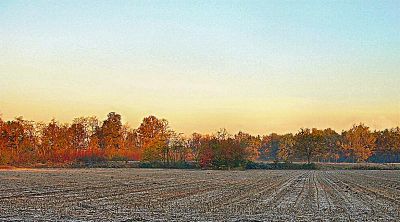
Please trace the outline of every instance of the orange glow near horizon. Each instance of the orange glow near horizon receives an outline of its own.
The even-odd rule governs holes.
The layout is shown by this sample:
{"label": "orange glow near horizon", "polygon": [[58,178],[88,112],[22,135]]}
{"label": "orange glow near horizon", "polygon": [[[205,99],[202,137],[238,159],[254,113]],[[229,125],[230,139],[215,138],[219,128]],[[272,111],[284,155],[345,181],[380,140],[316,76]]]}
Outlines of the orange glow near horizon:
{"label": "orange glow near horizon", "polygon": [[128,122],[132,127],[137,127],[144,117],[151,115],[167,119],[174,130],[188,134],[193,132],[212,133],[223,127],[233,134],[239,130],[255,134],[295,132],[302,127],[332,128],[338,131],[350,128],[352,124],[362,122],[374,129],[390,128],[400,125],[400,34],[400,16],[398,4],[386,2],[356,2],[343,3],[315,2],[311,4],[293,4],[278,1],[272,4],[267,1],[220,1],[211,3],[184,1],[151,4],[146,1],[124,2],[80,2],[68,1],[46,2],[34,2],[2,1],[0,7],[0,111],[5,120],[20,116],[31,120],[48,122],[52,117],[62,122],[71,122],[75,117],[96,115],[102,121],[110,111],[121,113],[124,122]]}

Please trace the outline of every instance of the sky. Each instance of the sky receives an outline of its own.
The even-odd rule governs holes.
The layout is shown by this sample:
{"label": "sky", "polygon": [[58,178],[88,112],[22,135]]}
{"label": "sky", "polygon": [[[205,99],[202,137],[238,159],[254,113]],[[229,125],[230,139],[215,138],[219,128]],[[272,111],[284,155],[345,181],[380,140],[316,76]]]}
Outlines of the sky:
{"label": "sky", "polygon": [[145,116],[152,115],[167,119],[174,130],[188,134],[195,132],[212,133],[223,127],[234,134],[240,130],[254,134],[261,134],[294,132],[303,127],[332,128],[339,131],[350,128],[353,124],[362,122],[374,129],[390,128],[400,125],[400,1],[370,1],[366,0],[340,1],[252,1],[205,1],[150,1],[14,1],[2,0],[0,4],[0,111],[2,119],[12,119],[18,116],[37,121],[48,121],[53,118],[63,122],[71,122],[74,117],[95,115],[104,120],[111,110],[123,115],[123,121],[136,128]]}

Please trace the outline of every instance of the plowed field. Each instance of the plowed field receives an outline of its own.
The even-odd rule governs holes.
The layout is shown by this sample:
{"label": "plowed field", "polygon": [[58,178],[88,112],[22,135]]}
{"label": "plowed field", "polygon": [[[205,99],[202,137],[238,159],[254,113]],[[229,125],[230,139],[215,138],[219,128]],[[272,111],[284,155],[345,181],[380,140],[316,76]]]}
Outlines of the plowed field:
{"label": "plowed field", "polygon": [[43,170],[29,169],[23,170],[0,170],[0,221],[152,221],[400,221],[400,171],[277,171],[259,170],[237,171],[166,170],[142,169],[49,169]]}

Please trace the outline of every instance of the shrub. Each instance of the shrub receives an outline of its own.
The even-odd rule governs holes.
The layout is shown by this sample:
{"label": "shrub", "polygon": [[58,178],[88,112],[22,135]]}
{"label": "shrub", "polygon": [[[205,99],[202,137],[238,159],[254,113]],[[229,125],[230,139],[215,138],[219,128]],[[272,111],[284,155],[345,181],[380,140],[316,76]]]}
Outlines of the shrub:
{"label": "shrub", "polygon": [[106,158],[102,156],[94,155],[86,155],[84,156],[78,157],[76,161],[77,162],[92,163],[101,162],[105,162],[106,160]]}
{"label": "shrub", "polygon": [[156,161],[154,162],[141,162],[139,165],[140,168],[162,168],[181,169],[196,169],[200,168],[199,164],[195,162],[189,162],[181,161],[167,164],[162,162]]}
{"label": "shrub", "polygon": [[272,163],[258,162],[250,162],[250,161],[246,163],[245,168],[246,169],[258,169],[277,170],[316,170],[317,168],[316,164],[312,163],[304,163],[306,164],[298,163],[282,163],[276,162]]}

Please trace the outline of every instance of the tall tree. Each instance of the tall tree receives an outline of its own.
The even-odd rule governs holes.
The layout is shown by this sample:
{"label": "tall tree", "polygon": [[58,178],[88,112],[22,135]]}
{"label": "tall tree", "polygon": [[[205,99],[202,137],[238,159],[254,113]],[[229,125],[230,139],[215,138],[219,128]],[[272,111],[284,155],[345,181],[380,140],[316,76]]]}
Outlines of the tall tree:
{"label": "tall tree", "polygon": [[88,136],[86,130],[85,131],[85,126],[81,123],[74,123],[69,127],[68,131],[68,135],[70,135],[70,139],[71,147],[76,150],[82,150],[87,149],[87,142],[86,140]]}
{"label": "tall tree", "polygon": [[213,162],[215,162],[215,156],[214,151],[217,147],[217,141],[215,138],[208,135],[205,135],[200,138],[199,137],[199,142],[198,155],[197,160],[201,168],[207,168],[213,166]]}
{"label": "tall tree", "polygon": [[182,162],[187,161],[185,160],[190,159],[191,155],[190,154],[190,149],[188,143],[188,142],[183,136],[181,133],[177,133],[173,131],[172,131],[170,135],[169,144],[168,144],[170,152],[168,155],[170,155],[170,160],[171,158],[172,162],[178,162],[176,161]]}
{"label": "tall tree", "polygon": [[340,148],[341,139],[341,135],[336,132],[332,129],[331,128],[327,128],[322,131],[322,146],[320,146],[320,149],[318,153],[318,158],[323,160],[324,161],[332,162],[332,161],[336,162],[340,156],[341,152],[341,146]]}
{"label": "tall tree", "polygon": [[193,158],[194,160],[199,161],[199,157],[202,141],[202,135],[198,133],[193,133],[191,137],[189,138],[188,142],[188,146],[190,150],[190,152],[193,156]]}
{"label": "tall tree", "polygon": [[34,122],[23,120],[22,116],[15,119],[15,120],[4,122],[0,119],[0,163],[10,164],[14,164],[24,162],[32,162],[35,158],[35,154],[38,142],[37,135],[33,123]]}
{"label": "tall tree", "polygon": [[114,112],[110,112],[107,117],[107,118],[103,123],[101,127],[101,136],[100,138],[103,148],[110,150],[117,150],[121,148],[123,140],[122,135],[122,130],[121,115],[118,114]]}
{"label": "tall tree", "polygon": [[349,156],[353,160],[359,162],[365,162],[373,153],[375,148],[375,144],[376,138],[370,131],[368,127],[363,124],[358,124],[360,125],[355,125],[349,130],[343,133],[343,138],[344,140],[342,146],[345,151],[347,156]]}
{"label": "tall tree", "polygon": [[286,162],[292,162],[294,157],[295,151],[294,152],[295,140],[293,134],[289,133],[290,134],[286,134],[280,137],[279,151],[278,154],[279,159],[280,159]]}
{"label": "tall tree", "polygon": [[259,136],[257,137],[251,135],[247,133],[239,132],[239,133],[235,135],[235,138],[240,145],[241,147],[245,149],[246,157],[244,157],[248,160],[249,160],[253,161],[258,159],[260,155],[261,141],[260,137]]}
{"label": "tall tree", "polygon": [[374,133],[374,134],[376,138],[376,147],[374,157],[375,161],[382,162],[396,162],[400,161],[400,127],[390,129],[386,129],[382,131],[378,131]]}
{"label": "tall tree", "polygon": [[92,116],[90,117],[83,117],[75,118],[72,123],[72,125],[76,124],[78,127],[79,128],[83,126],[84,136],[84,147],[88,148],[89,147],[90,139],[95,133],[96,135],[96,130],[100,130],[99,125],[99,121],[96,116]]}
{"label": "tall tree", "polygon": [[322,135],[322,131],[315,128],[311,130],[307,128],[305,129],[301,129],[295,136],[295,147],[297,154],[306,158],[307,162],[307,163],[311,163],[312,159],[320,152],[321,148],[323,145]]}
{"label": "tall tree", "polygon": [[270,160],[278,161],[279,144],[280,140],[280,135],[279,135],[275,133],[271,133],[270,135],[266,136],[263,137],[262,142],[262,154],[263,159]]}
{"label": "tall tree", "polygon": [[41,158],[45,161],[49,160],[52,162],[61,162],[65,161],[67,151],[71,148],[71,138],[68,134],[68,125],[64,124],[61,124],[54,119],[52,119],[50,123],[42,127],[41,138],[42,141],[41,146]]}
{"label": "tall tree", "polygon": [[142,150],[144,159],[150,161],[156,161],[161,160],[165,162],[169,163],[169,149],[168,145],[169,139],[171,132],[169,129],[168,121],[164,119],[159,119],[154,116],[150,116],[143,119],[143,121],[137,130],[139,142],[139,145]]}

